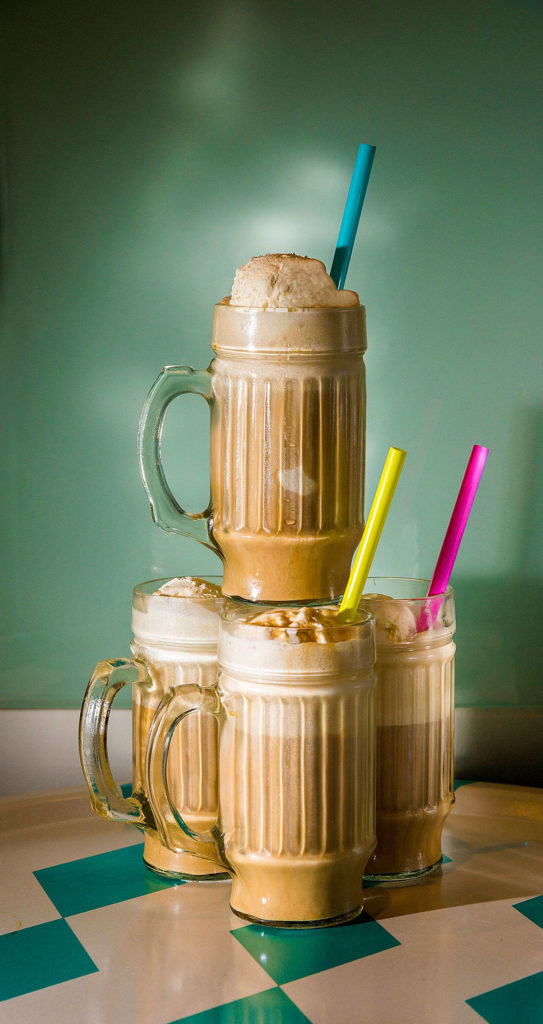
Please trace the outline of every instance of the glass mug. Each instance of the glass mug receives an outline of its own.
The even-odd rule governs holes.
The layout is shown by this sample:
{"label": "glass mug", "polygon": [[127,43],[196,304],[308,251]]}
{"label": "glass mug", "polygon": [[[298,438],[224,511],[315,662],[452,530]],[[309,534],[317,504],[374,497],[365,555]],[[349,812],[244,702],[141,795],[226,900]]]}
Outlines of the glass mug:
{"label": "glass mug", "polygon": [[[363,611],[354,624],[272,626],[249,621],[252,611],[230,608],[222,614],[219,642],[219,686],[217,691],[171,690],[162,701],[151,727],[146,759],[148,796],[162,841],[173,850],[183,850],[189,837],[206,846],[214,842],[216,855],[232,875],[231,908],[243,919],[284,928],[325,926],[356,918],[362,907],[362,879],[364,867],[375,844],[374,739],[374,634],[372,617]],[[219,816],[217,825],[206,833],[195,834],[177,806],[166,776],[169,748],[178,725],[196,711],[210,712],[220,724]]]}
{"label": "glass mug", "polygon": [[454,755],[454,698],[455,614],[453,589],[449,587],[446,593],[427,599],[429,581],[395,578],[369,578],[360,605],[373,613],[376,621],[376,717],[377,721],[376,810],[377,845],[367,866],[367,876],[388,879],[401,879],[424,875],[436,869],[442,862],[441,839],[443,827],[454,801],[453,759]]}
{"label": "glass mug", "polygon": [[[161,843],[148,802],[144,778],[145,749],[152,718],[163,696],[170,688],[197,685],[206,693],[215,688],[217,677],[217,640],[220,609],[225,601],[220,597],[175,597],[155,593],[167,581],[159,579],[138,585],[133,592],[131,658],[99,662],[90,680],[82,705],[79,730],[79,745],[81,762],[94,810],[100,816],[143,828],[145,835],[143,859],[149,868],[167,876],[199,879],[228,877],[215,854],[213,843],[204,845],[188,840],[182,853],[173,853]],[[218,801],[218,728],[214,718],[200,716],[187,721],[173,739],[170,765],[172,789],[176,800],[194,829],[206,829],[216,820]],[[132,682],[133,768],[132,796],[125,798],[113,778],[107,751],[107,731],[112,702],[119,690]],[[209,583],[220,586],[220,577],[198,577]]]}
{"label": "glass mug", "polygon": [[[140,468],[155,522],[165,530],[190,536],[218,553],[224,562],[223,593],[256,602],[322,602],[340,596],[349,575],[351,559],[362,533],[365,460],[365,311],[363,307],[268,310],[231,306],[225,299],[215,307],[212,342],[216,355],[207,371],[177,366],[165,367],[151,389],[142,412],[138,444]],[[161,435],[166,408],[175,397],[189,392],[201,395],[210,406],[211,495],[209,507],[200,513],[186,513],[169,489],[161,464]]]}

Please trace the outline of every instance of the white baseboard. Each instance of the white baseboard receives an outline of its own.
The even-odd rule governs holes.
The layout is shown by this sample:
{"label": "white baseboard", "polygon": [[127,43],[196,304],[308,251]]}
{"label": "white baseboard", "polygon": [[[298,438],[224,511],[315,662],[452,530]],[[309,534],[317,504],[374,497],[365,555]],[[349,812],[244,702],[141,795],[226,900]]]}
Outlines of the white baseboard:
{"label": "white baseboard", "polygon": [[[80,786],[84,782],[79,760],[77,741],[79,712],[75,710],[0,710],[0,796]],[[458,708],[456,712],[456,773],[458,778],[543,786],[543,709],[512,708]],[[119,783],[130,781],[132,770],[131,711],[115,710],[111,716],[109,730],[109,752],[114,773]]]}
{"label": "white baseboard", "polygon": [[[0,796],[73,787],[85,785],[78,752],[78,734],[79,710],[33,710],[0,710]],[[120,784],[130,781],[132,776],[132,754],[131,711],[118,709],[110,717],[108,750],[114,775]]]}
{"label": "white baseboard", "polygon": [[455,716],[456,737],[455,743],[456,778],[543,787],[543,708],[510,707],[482,708],[457,708]]}

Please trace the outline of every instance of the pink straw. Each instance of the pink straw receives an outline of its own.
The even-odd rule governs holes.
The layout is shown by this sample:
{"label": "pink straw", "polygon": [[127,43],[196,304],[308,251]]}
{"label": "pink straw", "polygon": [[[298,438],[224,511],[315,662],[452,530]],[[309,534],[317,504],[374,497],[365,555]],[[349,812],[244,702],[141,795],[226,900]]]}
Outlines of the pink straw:
{"label": "pink straw", "polygon": [[[427,597],[444,593],[447,589],[460,545],[489,452],[487,448],[476,444],[473,447],[449,524],[437,562],[428,592]],[[429,628],[430,624],[426,609],[420,614],[418,626],[419,631]],[[439,607],[432,607],[430,612],[431,620],[435,620]]]}

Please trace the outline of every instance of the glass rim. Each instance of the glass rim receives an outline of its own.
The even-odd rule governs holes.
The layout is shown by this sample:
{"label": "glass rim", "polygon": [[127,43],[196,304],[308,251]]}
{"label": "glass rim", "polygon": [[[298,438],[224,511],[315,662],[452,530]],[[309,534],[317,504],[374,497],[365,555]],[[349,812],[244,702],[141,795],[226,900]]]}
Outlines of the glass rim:
{"label": "glass rim", "polygon": [[[216,595],[182,595],[160,594],[156,592],[160,586],[176,578],[171,576],[144,581],[137,584],[133,587],[133,597],[154,597],[160,599],[197,602],[208,602],[212,600],[219,600],[224,601],[226,598],[222,591],[222,586],[223,576],[215,574],[206,575],[202,575],[196,576],[192,575],[184,578],[197,579],[219,586],[220,590],[220,594]],[[156,588],[154,590],[146,589],[152,587]]]}
{"label": "glass rim", "polygon": [[[420,597],[394,597],[384,594],[379,594],[363,593],[360,599],[361,603],[365,599],[375,601],[385,601],[421,603],[449,597],[454,597],[454,590],[450,583],[445,591],[430,595],[426,594]],[[393,583],[413,583],[424,584],[427,589],[430,586],[431,580],[422,578],[397,576],[373,576],[369,575],[367,580],[382,581],[389,581]]]}
{"label": "glass rim", "polygon": [[[221,611],[221,621],[226,624],[230,624],[247,628],[260,629],[269,631],[273,630],[276,634],[276,638],[279,639],[278,633],[288,635],[294,633],[312,631],[319,633],[324,631],[329,632],[342,632],[353,628],[358,629],[369,624],[375,620],[372,612],[359,607],[357,617],[354,621],[346,622],[338,622],[333,618],[326,622],[296,623],[288,625],[278,625],[267,622],[256,622],[244,617],[244,613],[251,614],[250,609],[245,606],[236,606],[229,599]],[[288,606],[272,605],[261,606],[261,612],[255,610],[254,615],[261,614],[265,611],[274,612],[284,612],[298,610],[308,607],[312,610],[320,608],[329,608],[330,604],[312,605],[301,603],[297,605],[289,604]]]}
{"label": "glass rim", "polygon": [[231,311],[247,314],[268,314],[276,312],[281,314],[302,312],[307,313],[317,313],[322,314],[323,312],[334,313],[356,313],[365,308],[360,301],[357,305],[347,306],[293,306],[267,307],[234,305],[230,304],[230,296],[226,296],[214,305],[215,310],[223,309],[227,309]]}

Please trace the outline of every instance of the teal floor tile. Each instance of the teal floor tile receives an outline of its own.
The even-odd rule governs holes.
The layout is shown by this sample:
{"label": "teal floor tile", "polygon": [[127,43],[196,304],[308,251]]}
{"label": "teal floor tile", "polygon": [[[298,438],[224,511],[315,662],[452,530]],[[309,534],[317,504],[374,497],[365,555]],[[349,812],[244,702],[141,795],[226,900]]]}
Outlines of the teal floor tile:
{"label": "teal floor tile", "polygon": [[5,1000],[96,972],[98,969],[66,922],[61,919],[9,933],[0,936],[0,1000]]}
{"label": "teal floor tile", "polygon": [[381,925],[364,913],[358,919],[345,925],[321,929],[295,930],[268,928],[257,925],[245,926],[232,931],[233,935],[278,984],[284,984],[388,949],[401,944]]}
{"label": "teal floor tile", "polygon": [[513,905],[514,909],[515,909],[543,929],[543,895],[541,895],[536,897]]}
{"label": "teal floor tile", "polygon": [[488,1024],[542,1024],[543,1018],[543,971],[520,980],[495,989],[477,996],[466,1001]]}
{"label": "teal floor tile", "polygon": [[278,987],[193,1015],[179,1019],[171,1024],[308,1024],[308,1019]]}
{"label": "teal floor tile", "polygon": [[113,904],[161,890],[177,884],[152,872],[144,865],[142,857],[143,843],[35,871],[35,876],[60,914],[65,917]]}

